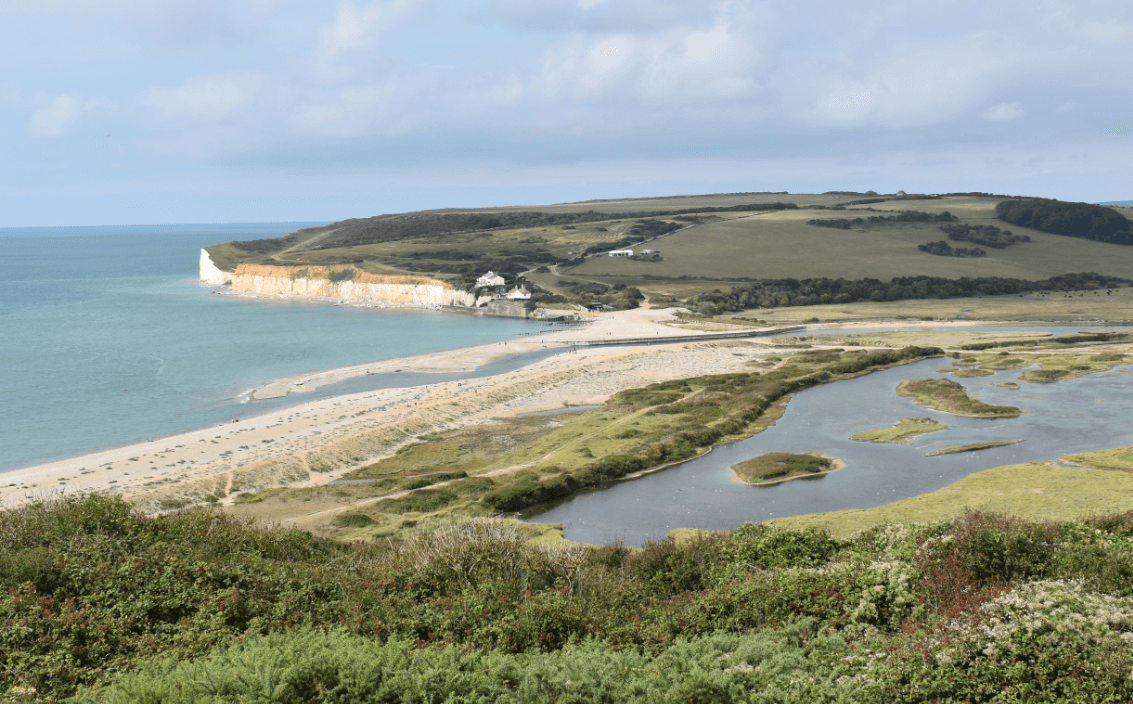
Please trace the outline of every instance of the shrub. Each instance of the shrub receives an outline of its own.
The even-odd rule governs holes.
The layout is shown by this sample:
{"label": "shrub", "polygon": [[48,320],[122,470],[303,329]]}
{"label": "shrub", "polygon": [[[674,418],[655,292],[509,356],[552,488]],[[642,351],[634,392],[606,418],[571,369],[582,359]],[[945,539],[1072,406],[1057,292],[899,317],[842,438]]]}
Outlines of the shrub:
{"label": "shrub", "polygon": [[333,519],[332,524],[338,527],[350,527],[359,528],[368,526],[373,524],[373,519],[364,514],[356,513],[346,513],[337,516]]}

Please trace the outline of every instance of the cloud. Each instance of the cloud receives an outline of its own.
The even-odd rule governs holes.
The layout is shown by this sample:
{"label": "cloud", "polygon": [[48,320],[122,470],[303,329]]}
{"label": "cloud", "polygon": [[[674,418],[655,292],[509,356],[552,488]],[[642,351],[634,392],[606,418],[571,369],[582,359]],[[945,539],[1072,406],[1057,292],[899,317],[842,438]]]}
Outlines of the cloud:
{"label": "cloud", "polygon": [[226,117],[249,104],[253,97],[255,80],[249,77],[230,76],[207,76],[191,78],[176,88],[151,88],[146,95],[146,103],[171,116],[196,119],[218,119]]}
{"label": "cloud", "polygon": [[988,109],[982,113],[983,118],[995,122],[1003,122],[1017,119],[1023,117],[1025,113],[1021,102],[1015,101],[1013,102],[1002,102]]}
{"label": "cloud", "polygon": [[80,98],[71,94],[64,94],[56,97],[46,106],[33,111],[29,121],[29,131],[35,137],[48,139],[61,137],[71,130],[77,123],[80,116],[94,107],[94,101],[84,101]]}
{"label": "cloud", "polygon": [[677,27],[659,34],[643,36],[627,33],[572,37],[545,52],[542,73],[536,82],[544,97],[555,99],[583,98],[596,100],[614,98],[620,103],[627,99],[645,100],[649,103],[678,100],[731,99],[759,91],[759,52],[748,34],[736,30],[724,15],[711,27]]}
{"label": "cloud", "polygon": [[[1019,75],[1022,62],[1033,60],[1025,48],[996,37],[978,34],[945,39],[927,38],[890,45],[873,56],[867,48],[834,46],[817,57],[785,71],[779,79],[780,84],[789,81],[794,85],[785,92],[786,112],[795,109],[802,118],[816,128],[897,128],[936,125],[962,119],[973,111],[995,87]],[[803,102],[796,108],[792,105],[812,91],[813,97],[810,106]]]}
{"label": "cloud", "polygon": [[[384,85],[373,84],[346,88],[340,91],[329,100],[301,105],[297,107],[291,122],[296,128],[310,136],[323,137],[327,136],[346,137],[380,129],[387,130],[392,127],[391,121],[397,121],[408,107],[407,103],[394,95],[396,87],[388,84]],[[395,106],[399,107],[393,116],[383,115],[383,111],[390,111]]]}
{"label": "cloud", "polygon": [[378,38],[404,16],[416,0],[374,0],[366,5],[359,6],[351,0],[345,0],[338,5],[332,22],[320,27],[318,34],[317,54],[321,62],[328,64],[333,63],[345,54],[369,48],[376,48]]}

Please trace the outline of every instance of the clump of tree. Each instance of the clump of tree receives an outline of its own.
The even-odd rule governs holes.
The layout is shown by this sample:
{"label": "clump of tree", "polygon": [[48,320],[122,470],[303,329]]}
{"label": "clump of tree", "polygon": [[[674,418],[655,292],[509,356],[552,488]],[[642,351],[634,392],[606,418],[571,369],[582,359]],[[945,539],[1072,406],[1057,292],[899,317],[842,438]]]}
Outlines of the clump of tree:
{"label": "clump of tree", "polygon": [[1042,291],[1095,290],[1101,288],[1115,288],[1131,284],[1133,280],[1091,273],[1057,275],[1049,279],[1036,281],[996,277],[965,277],[954,279],[927,276],[897,277],[887,282],[869,278],[854,280],[819,278],[799,280],[795,279],[761,279],[742,286],[732,288],[726,293],[718,291],[702,294],[690,300],[689,304],[699,315],[706,316],[752,309],[827,304],[843,304],[862,301],[891,301],[911,299],[942,299],[988,295],[1000,295]]}
{"label": "clump of tree", "polygon": [[982,257],[987,255],[986,251],[979,247],[965,248],[954,248],[945,241],[941,240],[924,244],[918,245],[918,250],[938,256],[963,257]]}
{"label": "clump of tree", "polygon": [[1013,198],[996,204],[997,217],[1012,224],[1055,234],[1115,244],[1133,245],[1133,222],[1110,208],[1092,204],[1065,202],[1051,199],[1031,198]]}
{"label": "clump of tree", "polygon": [[1024,242],[1030,242],[1031,238],[1027,235],[1015,235],[1009,230],[1002,230],[994,226],[982,225],[954,224],[946,224],[939,227],[951,240],[969,242],[977,245],[1000,249]]}
{"label": "clump of tree", "polygon": [[1013,198],[1018,196],[1012,196],[1001,194],[995,194],[983,192],[953,192],[951,193],[943,194],[944,197],[974,197],[997,198]]}
{"label": "clump of tree", "polygon": [[673,222],[667,222],[655,219],[639,219],[631,227],[626,236],[612,243],[600,243],[589,246],[582,251],[584,255],[593,254],[631,247],[646,240],[676,231],[682,228],[681,224]]}
{"label": "clump of tree", "polygon": [[594,303],[601,303],[615,310],[626,310],[638,307],[644,296],[638,288],[628,286],[623,283],[608,285],[596,282],[583,282],[564,280],[560,285],[569,295],[570,302],[586,305]]}
{"label": "clump of tree", "polygon": [[859,217],[851,219],[816,219],[808,220],[807,224],[818,227],[822,227],[847,230],[855,228],[902,223],[913,223],[954,222],[959,220],[947,211],[937,214],[915,211],[902,211],[890,216],[870,216],[866,218]]}
{"label": "clump of tree", "polygon": [[682,228],[681,224],[674,222],[666,222],[655,219],[642,219],[635,222],[630,231],[630,235],[648,239],[658,237],[673,232]]}

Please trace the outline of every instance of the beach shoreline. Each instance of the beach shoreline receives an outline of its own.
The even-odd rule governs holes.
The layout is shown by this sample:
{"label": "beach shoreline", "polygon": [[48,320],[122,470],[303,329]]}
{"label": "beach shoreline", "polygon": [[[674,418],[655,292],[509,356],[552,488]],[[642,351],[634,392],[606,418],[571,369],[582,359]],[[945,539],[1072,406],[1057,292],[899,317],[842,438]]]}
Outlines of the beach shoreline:
{"label": "beach shoreline", "polygon": [[[557,328],[511,340],[339,368],[276,380],[245,393],[263,398],[302,393],[369,374],[403,372],[450,374],[471,372],[485,364],[513,356],[559,347],[563,352],[515,370],[492,376],[329,396],[256,415],[254,400],[245,407],[252,417],[5,472],[0,477],[0,506],[37,500],[59,492],[103,492],[123,495],[150,512],[203,502],[230,503],[234,493],[272,487],[321,484],[390,453],[418,435],[485,421],[494,416],[548,410],[568,404],[600,403],[617,390],[666,377],[664,370],[622,373],[617,360],[632,360],[637,368],[664,345],[645,351],[638,347],[571,348],[571,343],[594,338],[643,337],[673,330],[663,323],[674,318],[670,310],[640,309],[595,316],[589,325]],[[585,369],[608,381],[597,385],[579,379]]]}
{"label": "beach shoreline", "polygon": [[[62,492],[94,492],[120,494],[150,513],[199,503],[231,504],[237,494],[276,487],[321,485],[391,454],[422,435],[488,422],[495,418],[578,405],[600,404],[620,390],[678,378],[752,370],[751,364],[778,349],[773,337],[719,340],[672,326],[680,322],[673,309],[639,309],[594,315],[588,325],[559,328],[506,341],[339,368],[273,381],[254,390],[264,392],[259,398],[276,398],[375,373],[467,373],[499,359],[559,347],[563,352],[499,374],[328,396],[227,423],[7,472],[0,476],[0,505],[12,505]],[[689,336],[677,342],[637,346],[581,346],[587,340],[638,339],[675,334]],[[899,322],[899,327],[953,327],[939,322]],[[837,325],[847,331],[888,326],[872,323]]]}

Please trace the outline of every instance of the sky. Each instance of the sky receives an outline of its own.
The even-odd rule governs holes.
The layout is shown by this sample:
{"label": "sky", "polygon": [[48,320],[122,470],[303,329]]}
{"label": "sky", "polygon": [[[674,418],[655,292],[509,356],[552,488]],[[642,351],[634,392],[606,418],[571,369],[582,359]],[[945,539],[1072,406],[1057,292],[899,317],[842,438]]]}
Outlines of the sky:
{"label": "sky", "polygon": [[1133,198],[1133,3],[1110,1],[875,0],[866,2],[701,0],[0,0],[0,227],[169,223],[327,221],[430,208],[554,203],[601,198],[754,191],[993,192],[1095,202]]}

